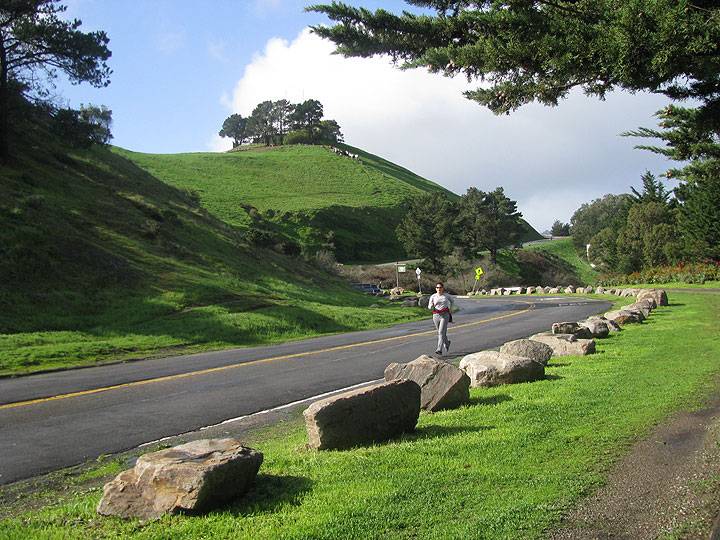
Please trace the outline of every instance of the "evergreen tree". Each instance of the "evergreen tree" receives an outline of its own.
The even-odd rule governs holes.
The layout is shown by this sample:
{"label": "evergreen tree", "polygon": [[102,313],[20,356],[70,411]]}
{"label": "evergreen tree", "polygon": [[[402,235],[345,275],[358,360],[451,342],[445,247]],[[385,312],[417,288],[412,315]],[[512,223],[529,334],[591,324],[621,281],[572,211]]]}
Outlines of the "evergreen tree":
{"label": "evergreen tree", "polygon": [[500,114],[535,100],[547,105],[555,105],[575,87],[581,87],[586,94],[602,97],[615,87],[663,94],[673,99],[693,98],[699,101],[701,113],[718,124],[720,64],[717,59],[720,40],[720,3],[708,0],[633,0],[405,0],[410,4],[427,10],[421,14],[406,12],[396,15],[382,9],[374,11],[337,2],[307,8],[325,14],[337,25],[313,27],[314,32],[335,42],[338,52],[346,56],[388,55],[405,67],[424,67],[433,72],[451,76],[463,73],[468,79],[480,79],[487,84],[465,95]]}
{"label": "evergreen tree", "polygon": [[244,118],[239,114],[233,114],[226,118],[219,133],[219,137],[228,137],[233,139],[233,148],[240,146],[248,136],[248,119]]}
{"label": "evergreen tree", "polygon": [[627,194],[616,195],[608,194],[603,197],[584,204],[571,216],[571,231],[573,242],[578,249],[585,250],[585,245],[591,242],[591,238],[605,228],[609,228],[619,231],[625,224],[627,215],[633,199]]}
{"label": "evergreen tree", "polygon": [[104,31],[84,33],[80,31],[81,20],[64,21],[60,18],[67,8],[55,0],[4,0],[0,5],[0,161],[8,157],[10,131],[9,116],[11,112],[9,105],[12,91],[23,91],[27,98],[38,99],[47,95],[46,85],[51,83],[58,70],[64,72],[73,83],[87,82],[96,87],[108,86],[111,71],[106,62],[112,54],[107,47],[109,40]]}
{"label": "evergreen tree", "polygon": [[650,171],[646,171],[641,177],[643,185],[643,191],[639,192],[633,187],[631,187],[634,203],[656,202],[662,204],[669,204],[670,193],[665,187],[660,180],[655,177]]}
{"label": "evergreen tree", "polygon": [[553,224],[551,228],[551,235],[556,236],[570,236],[570,224],[561,222],[560,220],[556,220]]}
{"label": "evergreen tree", "polygon": [[687,255],[691,258],[700,259],[705,258],[720,259],[720,126],[707,116],[707,112],[696,108],[684,108],[671,105],[658,112],[661,130],[642,128],[624,134],[630,136],[656,138],[664,142],[666,146],[640,145],[636,147],[663,155],[673,160],[690,163],[684,167],[671,169],[667,173],[667,177],[677,179],[680,183],[674,192],[678,202],[678,228],[684,242]]}
{"label": "evergreen tree", "polygon": [[453,217],[456,211],[453,204],[442,193],[434,192],[421,195],[412,201],[406,214],[396,230],[398,239],[403,243],[407,252],[424,258],[430,272],[443,272],[442,258],[451,253],[453,246]]}
{"label": "evergreen tree", "polygon": [[258,104],[252,112],[248,120],[248,132],[255,142],[264,143],[267,147],[272,144],[274,137],[277,133],[274,114],[274,106],[272,101],[267,100]]}
{"label": "evergreen tree", "polygon": [[457,222],[460,236],[459,241],[465,254],[470,258],[477,256],[479,251],[487,249],[490,253],[490,260],[494,265],[497,261],[497,254],[500,248],[515,245],[520,240],[523,230],[520,220],[522,216],[517,210],[516,202],[506,196],[502,187],[498,187],[494,191],[486,193],[471,186],[460,200]]}

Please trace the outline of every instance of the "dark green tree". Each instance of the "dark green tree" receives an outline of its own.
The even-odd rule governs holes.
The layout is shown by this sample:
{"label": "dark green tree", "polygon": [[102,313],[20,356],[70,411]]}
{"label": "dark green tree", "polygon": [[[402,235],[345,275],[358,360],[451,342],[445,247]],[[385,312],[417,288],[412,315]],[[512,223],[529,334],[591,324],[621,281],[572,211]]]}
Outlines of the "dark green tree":
{"label": "dark green tree", "polygon": [[592,237],[605,228],[609,227],[617,231],[624,227],[629,209],[633,199],[627,194],[616,195],[608,194],[603,197],[584,204],[571,216],[571,232],[575,246],[584,251],[586,243],[590,243]]}
{"label": "dark green tree", "polygon": [[667,205],[669,202],[671,193],[665,187],[660,180],[655,177],[650,171],[646,171],[641,177],[643,188],[642,192],[638,192],[634,187],[631,187],[634,202],[638,203],[655,202]]}
{"label": "dark green tree", "polygon": [[284,144],[284,138],[291,126],[292,119],[292,115],[295,109],[295,105],[291,103],[286,99],[284,99],[273,102],[272,114],[271,113],[274,126],[279,140],[278,141],[280,145]]}
{"label": "dark green tree", "polygon": [[103,145],[107,144],[112,137],[111,129],[112,119],[112,111],[103,106],[84,105],[78,110],[67,108],[59,109],[53,113],[52,129],[66,143],[76,147],[85,148],[94,144]]}
{"label": "dark green tree", "polygon": [[681,183],[674,190],[678,203],[678,230],[684,242],[686,255],[690,258],[699,259],[707,258],[720,259],[720,127],[701,109],[686,108],[670,105],[657,113],[661,130],[642,128],[624,134],[630,136],[657,138],[666,146],[640,145],[636,147],[657,153],[676,161],[689,162],[686,166],[669,170],[666,177],[676,179]]}
{"label": "dark green tree", "polygon": [[19,87],[28,99],[35,100],[46,96],[48,87],[59,71],[64,72],[72,83],[86,82],[96,87],[108,86],[111,71],[106,62],[112,54],[107,47],[109,40],[104,31],[85,33],[79,30],[82,21],[75,19],[67,22],[61,18],[67,7],[56,0],[3,0],[0,4],[0,159],[7,159],[9,151],[10,132],[9,118],[12,112],[9,107],[11,90]]}
{"label": "dark green tree", "polygon": [[338,25],[313,27],[316,33],[335,42],[338,52],[346,56],[389,55],[404,67],[424,67],[433,72],[451,76],[460,74],[489,83],[465,95],[500,114],[535,100],[547,105],[555,105],[575,87],[582,88],[585,93],[602,97],[613,88],[660,93],[674,99],[693,98],[700,101],[701,114],[717,122],[720,103],[720,4],[709,0],[495,0],[405,0],[410,4],[426,10],[419,14],[407,12],[397,15],[382,9],[374,11],[337,2],[312,6],[307,9],[323,13]]}
{"label": "dark green tree", "polygon": [[249,134],[248,125],[248,119],[239,114],[233,114],[224,120],[221,130],[218,133],[220,137],[233,138],[233,148],[237,148],[239,146],[247,139]]}
{"label": "dark green tree", "polygon": [[258,104],[252,112],[248,120],[248,134],[252,137],[255,142],[263,143],[267,146],[271,145],[277,133],[274,114],[274,106],[272,101],[267,100]]}
{"label": "dark green tree", "polygon": [[461,198],[456,221],[460,245],[468,258],[476,257],[479,251],[486,250],[490,252],[491,263],[496,264],[499,249],[517,244],[522,236],[523,228],[520,221],[522,216],[517,210],[516,202],[506,196],[502,187],[498,187],[494,191],[486,193],[471,186]]}
{"label": "dark green tree", "polygon": [[617,270],[624,273],[628,273],[640,270],[644,268],[673,262],[667,259],[668,247],[673,241],[673,216],[667,205],[659,202],[646,202],[631,205],[627,216],[625,226],[620,229],[617,240]]}
{"label": "dark green tree", "polygon": [[452,202],[447,199],[443,194],[436,192],[421,195],[412,201],[406,214],[396,230],[398,239],[403,243],[407,252],[424,258],[429,271],[438,273],[443,271],[442,259],[451,253],[454,244],[453,227],[453,220],[456,210]]}
{"label": "dark green tree", "polygon": [[556,236],[570,236],[570,224],[561,222],[560,220],[556,220],[553,224],[551,228],[551,235]]}
{"label": "dark green tree", "polygon": [[339,124],[334,120],[322,120],[320,123],[318,133],[318,140],[323,142],[332,143],[343,142],[343,136]]}
{"label": "dark green tree", "polygon": [[310,99],[296,105],[291,117],[293,125],[293,129],[301,131],[304,130],[309,134],[310,140],[314,142],[318,137],[320,129],[320,124],[324,114],[323,105],[318,100]]}

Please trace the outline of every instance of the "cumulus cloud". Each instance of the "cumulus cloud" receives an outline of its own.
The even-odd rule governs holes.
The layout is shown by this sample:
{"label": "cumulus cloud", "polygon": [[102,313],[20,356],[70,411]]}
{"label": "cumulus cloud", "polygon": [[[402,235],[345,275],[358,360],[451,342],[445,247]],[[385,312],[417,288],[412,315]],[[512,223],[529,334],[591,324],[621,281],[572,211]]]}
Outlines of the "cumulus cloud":
{"label": "cumulus cloud", "polygon": [[395,162],[460,194],[472,185],[487,191],[501,185],[530,222],[540,230],[548,228],[556,218],[566,221],[581,204],[604,194],[629,191],[629,185],[639,185],[639,177],[646,168],[660,172],[668,165],[659,157],[632,148],[635,141],[619,137],[620,132],[642,125],[654,126],[652,114],[666,102],[659,96],[616,93],[603,102],[575,92],[556,109],[531,104],[507,116],[497,116],[462,96],[462,90],[474,87],[461,78],[447,78],[418,70],[398,71],[387,58],[347,59],[332,54],[334,45],[319,38],[306,29],[293,40],[271,39],[246,67],[232,94],[230,110],[247,116],[261,100],[285,98],[295,102],[311,98],[318,99],[325,105],[325,116],[339,121],[347,142]]}

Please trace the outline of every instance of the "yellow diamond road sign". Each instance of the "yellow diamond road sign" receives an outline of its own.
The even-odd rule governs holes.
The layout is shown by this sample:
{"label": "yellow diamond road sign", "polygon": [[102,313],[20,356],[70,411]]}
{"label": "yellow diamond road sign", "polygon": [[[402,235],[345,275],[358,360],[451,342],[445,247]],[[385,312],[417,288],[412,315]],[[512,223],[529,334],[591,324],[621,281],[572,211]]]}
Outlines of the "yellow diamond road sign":
{"label": "yellow diamond road sign", "polygon": [[479,280],[482,274],[484,273],[482,268],[481,267],[477,267],[475,270],[475,276],[476,280]]}

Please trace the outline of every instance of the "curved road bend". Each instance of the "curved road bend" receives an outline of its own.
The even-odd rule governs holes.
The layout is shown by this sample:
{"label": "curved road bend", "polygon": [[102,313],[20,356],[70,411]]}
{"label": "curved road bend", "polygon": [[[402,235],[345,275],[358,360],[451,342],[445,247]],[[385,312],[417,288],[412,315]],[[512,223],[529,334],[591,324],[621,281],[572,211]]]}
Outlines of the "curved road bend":
{"label": "curved road bend", "polygon": [[[390,362],[406,362],[435,350],[436,336],[430,319],[379,330],[346,333],[272,346],[230,350],[104,366],[0,380],[0,485],[77,464],[104,454],[120,452],[150,441],[191,431],[229,419],[250,414],[382,377],[384,369]],[[448,334],[452,342],[450,358],[457,358],[469,353],[498,346],[505,342],[548,329],[554,321],[578,320],[608,309],[610,302],[565,298],[499,297],[479,300],[458,299],[459,310]]]}

